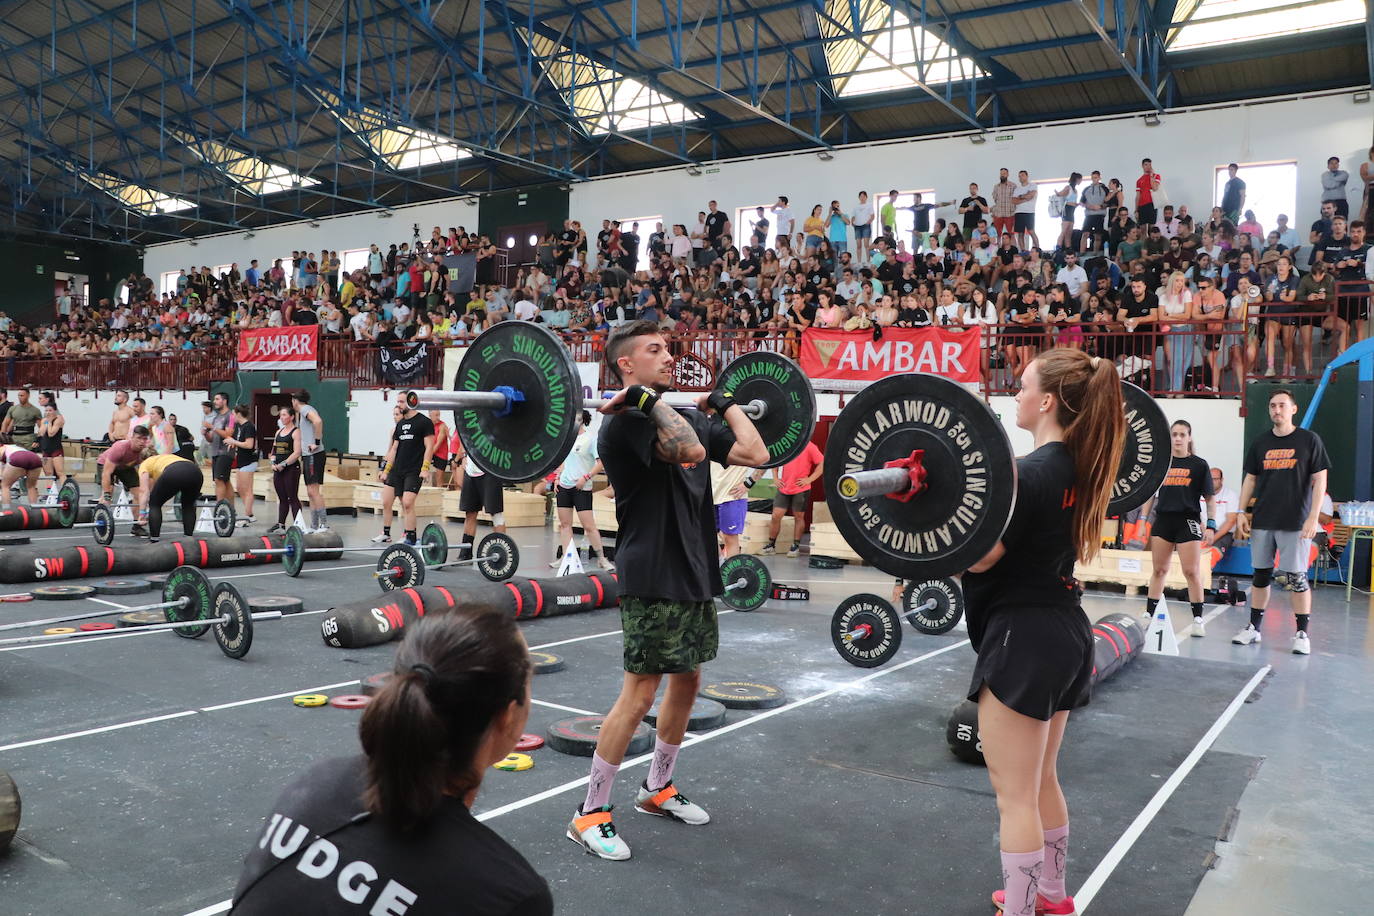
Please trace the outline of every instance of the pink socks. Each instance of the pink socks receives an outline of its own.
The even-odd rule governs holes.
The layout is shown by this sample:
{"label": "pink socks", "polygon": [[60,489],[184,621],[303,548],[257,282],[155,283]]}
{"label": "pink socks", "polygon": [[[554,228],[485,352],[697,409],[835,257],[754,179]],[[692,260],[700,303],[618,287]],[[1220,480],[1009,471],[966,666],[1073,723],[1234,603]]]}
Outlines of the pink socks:
{"label": "pink socks", "polygon": [[650,791],[657,791],[667,786],[671,779],[680,745],[667,744],[660,739],[656,739],[654,754],[646,784]]}
{"label": "pink socks", "polygon": [[1069,827],[1067,823],[1061,827],[1044,830],[1044,867],[1039,882],[1039,893],[1052,902],[1060,901],[1067,896],[1066,885],[1066,873]]}
{"label": "pink socks", "polygon": [[1044,866],[1045,850],[1041,849],[1030,853],[1009,853],[1004,851],[1000,853],[1003,873],[1005,916],[1034,916],[1038,883]]}
{"label": "pink socks", "polygon": [[584,814],[608,805],[613,781],[620,767],[616,765],[609,764],[598,755],[594,753],[586,797],[581,809]]}

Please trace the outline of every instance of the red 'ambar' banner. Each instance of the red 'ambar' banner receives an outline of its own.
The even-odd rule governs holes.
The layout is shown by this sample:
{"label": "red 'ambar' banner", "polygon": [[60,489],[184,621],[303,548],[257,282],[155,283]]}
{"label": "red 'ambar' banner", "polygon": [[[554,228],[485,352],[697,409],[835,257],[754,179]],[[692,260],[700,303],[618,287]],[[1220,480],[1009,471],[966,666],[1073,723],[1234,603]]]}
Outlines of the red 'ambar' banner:
{"label": "red 'ambar' banner", "polygon": [[845,390],[857,390],[876,380],[892,374],[919,372],[934,374],[962,383],[978,383],[980,379],[979,335],[977,330],[953,331],[936,328],[909,329],[885,328],[880,339],[875,340],[871,330],[857,331],[808,328],[803,332],[800,354],[803,372],[815,382],[825,382],[820,387]]}
{"label": "red 'ambar' banner", "polygon": [[309,370],[317,368],[319,333],[319,325],[303,325],[278,328],[247,329],[240,332],[237,355],[239,368],[245,370]]}

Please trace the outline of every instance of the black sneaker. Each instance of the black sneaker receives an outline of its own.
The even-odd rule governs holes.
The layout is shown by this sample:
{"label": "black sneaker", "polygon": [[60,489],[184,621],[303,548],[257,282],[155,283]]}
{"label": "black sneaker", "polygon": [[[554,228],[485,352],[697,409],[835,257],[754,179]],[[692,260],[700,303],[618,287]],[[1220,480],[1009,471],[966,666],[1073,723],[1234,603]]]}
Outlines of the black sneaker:
{"label": "black sneaker", "polygon": [[135,537],[143,538],[148,536],[149,533],[146,527],[140,524],[133,524],[130,529],[130,534]]}

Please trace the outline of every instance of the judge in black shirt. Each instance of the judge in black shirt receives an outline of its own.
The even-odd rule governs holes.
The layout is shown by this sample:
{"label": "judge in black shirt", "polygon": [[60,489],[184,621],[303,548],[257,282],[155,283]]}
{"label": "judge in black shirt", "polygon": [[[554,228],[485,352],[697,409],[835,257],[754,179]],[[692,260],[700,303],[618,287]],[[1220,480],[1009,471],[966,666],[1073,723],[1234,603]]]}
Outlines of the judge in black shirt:
{"label": "judge in black shirt", "polygon": [[639,321],[615,328],[606,343],[605,358],[609,373],[627,385],[600,408],[609,417],[600,428],[598,453],[615,494],[618,536],[616,561],[622,622],[624,677],[620,693],[603,724],[593,760],[586,798],[568,825],[566,835],[594,855],[613,860],[629,859],[630,850],[611,821],[611,786],[632,735],[652,705],[661,678],[668,682],[657,719],[657,739],[648,775],[636,794],[636,809],[691,825],[708,824],[709,814],[678,792],[672,778],[678,750],[700,685],[700,666],[717,655],[718,633],[713,597],[722,593],[709,462],[757,468],[769,459],[758,431],[735,403],[719,390],[698,399],[698,410],[676,411],[659,397],[672,387],[674,358],[656,324]]}
{"label": "judge in black shirt", "polygon": [[416,523],[415,500],[424,480],[430,474],[432,456],[436,446],[434,425],[427,416],[411,408],[409,402],[413,392],[405,391],[397,393],[395,408],[399,413],[393,432],[391,444],[383,462],[382,519],[382,537],[389,541],[392,516],[392,504],[397,491],[401,493],[402,511],[406,543],[413,546],[416,542]]}
{"label": "judge in black shirt", "polygon": [[407,627],[390,678],[363,712],[360,729],[363,755],[323,761],[294,779],[278,799],[247,857],[233,900],[233,913],[242,916],[290,913],[337,916],[367,913],[450,914],[460,911],[469,916],[547,916],[554,911],[548,885],[516,850],[472,816],[471,809],[484,775],[511,751],[527,723],[531,670],[526,644],[512,617],[459,607],[443,615],[424,618]]}
{"label": "judge in black shirt", "polygon": [[[1203,592],[1201,577],[1202,551],[1211,547],[1216,528],[1213,483],[1208,463],[1193,453],[1192,426],[1187,420],[1177,420],[1170,426],[1171,466],[1153,501],[1155,516],[1151,532],[1152,573],[1147,592],[1146,617],[1153,617],[1163,591],[1164,583],[1176,551],[1187,585],[1193,620],[1190,634],[1194,637],[1206,636],[1202,620]],[[1199,516],[1199,506],[1205,497],[1207,507],[1205,531]],[[1148,518],[1150,507],[1148,503],[1141,514]]]}

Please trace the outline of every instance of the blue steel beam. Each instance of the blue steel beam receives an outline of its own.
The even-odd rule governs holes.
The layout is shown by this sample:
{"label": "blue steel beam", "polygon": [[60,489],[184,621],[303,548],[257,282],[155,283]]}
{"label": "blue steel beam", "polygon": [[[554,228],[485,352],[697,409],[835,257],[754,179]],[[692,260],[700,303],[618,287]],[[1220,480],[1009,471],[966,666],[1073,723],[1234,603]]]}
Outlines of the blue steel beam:
{"label": "blue steel beam", "polygon": [[[1126,25],[1122,20],[1125,4],[1119,0],[1115,4],[1117,37],[1113,37],[1106,29],[1106,0],[1098,0],[1096,13],[1089,9],[1087,0],[1071,0],[1073,6],[1107,50],[1109,54],[1136,87],[1152,109],[1159,111],[1163,109],[1156,89],[1148,85],[1137,68],[1125,54],[1126,34]],[[1139,7],[1143,7],[1147,0],[1135,0]]]}

